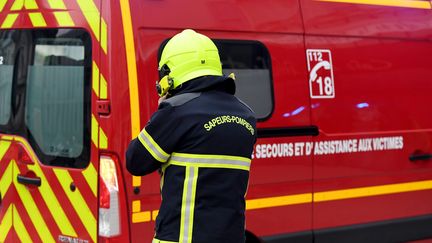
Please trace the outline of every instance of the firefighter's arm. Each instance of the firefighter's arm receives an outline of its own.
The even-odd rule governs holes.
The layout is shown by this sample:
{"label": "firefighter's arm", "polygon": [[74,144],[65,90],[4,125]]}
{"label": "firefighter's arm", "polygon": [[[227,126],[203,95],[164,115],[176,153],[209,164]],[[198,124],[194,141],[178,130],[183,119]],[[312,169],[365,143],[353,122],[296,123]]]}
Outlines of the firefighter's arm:
{"label": "firefighter's arm", "polygon": [[174,129],[178,126],[173,125],[176,121],[174,112],[171,106],[163,106],[154,114],[146,126],[141,132],[136,139],[132,140],[126,153],[126,165],[128,170],[131,174],[140,176],[148,174],[160,168],[162,164],[167,162],[178,140],[178,132]]}
{"label": "firefighter's arm", "polygon": [[150,173],[157,170],[160,166],[160,163],[154,160],[145,149],[141,143],[138,138],[131,140],[126,153],[126,162],[127,170],[132,174],[136,176],[142,176]]}

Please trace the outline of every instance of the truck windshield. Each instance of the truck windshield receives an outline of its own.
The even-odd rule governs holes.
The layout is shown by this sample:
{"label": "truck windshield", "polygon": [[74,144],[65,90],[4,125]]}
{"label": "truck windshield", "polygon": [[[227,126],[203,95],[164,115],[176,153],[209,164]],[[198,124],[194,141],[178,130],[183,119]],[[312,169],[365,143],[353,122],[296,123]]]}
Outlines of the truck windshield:
{"label": "truck windshield", "polygon": [[50,165],[78,168],[83,168],[88,165],[90,144],[90,106],[91,48],[90,37],[85,31],[76,29],[46,29],[44,30],[18,30],[0,31],[0,56],[3,61],[0,67],[0,131],[3,133],[20,135],[28,139],[43,164]]}

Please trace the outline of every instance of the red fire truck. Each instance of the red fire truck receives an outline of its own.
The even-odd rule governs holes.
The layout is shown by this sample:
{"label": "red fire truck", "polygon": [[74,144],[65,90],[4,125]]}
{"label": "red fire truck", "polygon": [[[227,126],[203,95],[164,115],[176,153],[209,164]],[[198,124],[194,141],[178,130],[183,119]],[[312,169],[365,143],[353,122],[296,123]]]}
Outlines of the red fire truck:
{"label": "red fire truck", "polygon": [[432,3],[428,0],[277,0],[270,1],[242,0],[0,0],[0,242],[151,242],[160,200],[158,173],[143,177],[132,177],[125,168],[125,151],[130,140],[137,136],[157,107],[156,81],[158,57],[166,40],[183,29],[192,28],[212,38],[220,50],[224,73],[236,73],[237,95],[254,109],[259,120],[258,139],[254,149],[247,203],[247,242],[402,242],[432,238],[432,83]]}

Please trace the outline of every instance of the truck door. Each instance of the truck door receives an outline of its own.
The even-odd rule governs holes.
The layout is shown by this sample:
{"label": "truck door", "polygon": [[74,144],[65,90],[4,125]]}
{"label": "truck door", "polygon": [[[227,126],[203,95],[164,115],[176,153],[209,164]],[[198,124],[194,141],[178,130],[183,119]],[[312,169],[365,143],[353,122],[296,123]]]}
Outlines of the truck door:
{"label": "truck door", "polygon": [[314,156],[314,224],[317,242],[397,242],[431,237],[432,215],[431,179],[432,175],[431,153],[432,133],[432,118],[429,105],[431,101],[432,81],[430,73],[432,49],[432,13],[430,1],[398,1],[302,0],[307,55],[312,108],[312,123],[319,127],[320,135],[315,139]]}
{"label": "truck door", "polygon": [[[91,75],[92,57],[90,35],[83,29],[27,29],[25,30],[0,30],[0,57],[2,61],[0,79],[1,90],[0,117],[0,153],[1,157],[0,170],[3,174],[0,189],[4,199],[1,206],[2,228],[0,241],[20,240],[24,242],[37,241],[52,242],[97,241],[97,160],[91,160],[89,155],[95,152],[90,140],[91,136]],[[13,213],[13,227],[9,227],[10,207]],[[10,54],[16,47],[15,55]]]}

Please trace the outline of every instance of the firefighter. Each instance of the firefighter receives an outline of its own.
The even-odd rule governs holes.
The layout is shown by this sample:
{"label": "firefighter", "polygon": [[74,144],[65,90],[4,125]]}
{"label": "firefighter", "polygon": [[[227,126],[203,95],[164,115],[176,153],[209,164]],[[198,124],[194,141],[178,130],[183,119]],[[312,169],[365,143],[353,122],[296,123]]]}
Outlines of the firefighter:
{"label": "firefighter", "polygon": [[218,49],[209,38],[192,30],[187,29],[171,38],[163,49],[159,64],[159,72],[160,80],[157,84],[158,93],[161,97],[158,109],[136,139],[131,141],[126,154],[128,171],[133,175],[142,176],[158,170],[161,175],[161,189],[162,201],[156,222],[154,243],[171,243],[175,242],[186,243],[236,243],[245,242],[245,196],[248,185],[251,156],[256,137],[256,121],[253,111],[235,96],[235,83],[233,77],[223,75]]}

